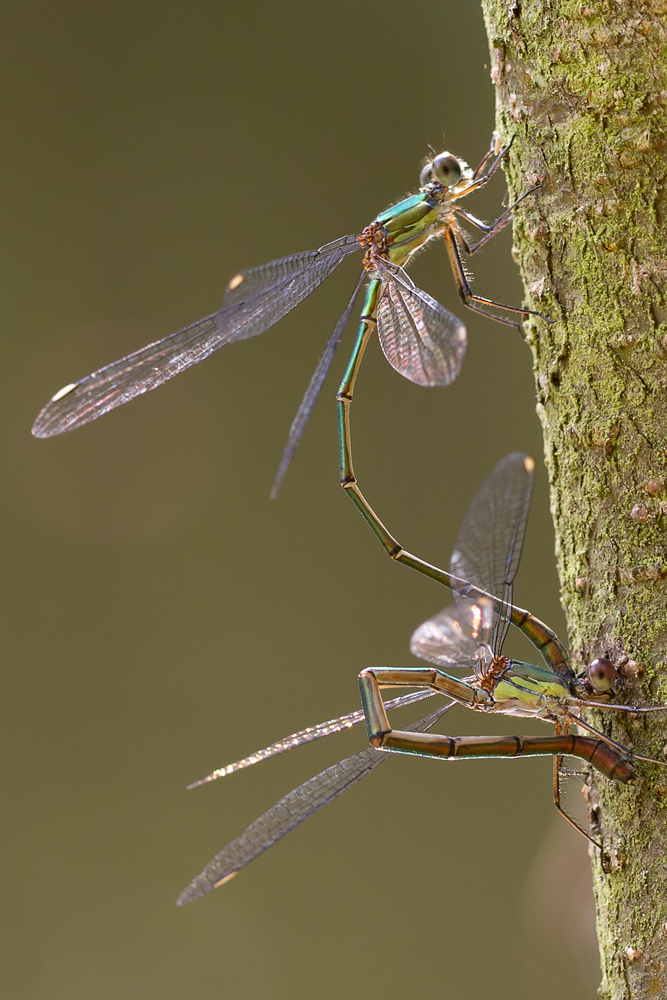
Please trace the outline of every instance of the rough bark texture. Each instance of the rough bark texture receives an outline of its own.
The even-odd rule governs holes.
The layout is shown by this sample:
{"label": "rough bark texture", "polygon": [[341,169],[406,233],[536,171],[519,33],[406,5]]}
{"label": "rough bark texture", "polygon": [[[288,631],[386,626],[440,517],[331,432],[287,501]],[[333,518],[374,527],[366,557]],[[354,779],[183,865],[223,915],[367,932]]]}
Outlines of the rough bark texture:
{"label": "rough bark texture", "polygon": [[[618,697],[628,703],[667,703],[667,304],[665,299],[667,216],[667,0],[482,0],[490,44],[492,78],[497,90],[497,122],[502,139],[514,138],[507,169],[511,192],[516,195],[540,177],[544,187],[522,207],[515,221],[515,251],[522,270],[528,305],[558,320],[552,326],[538,320],[525,325],[533,354],[539,413],[543,427],[562,592],[575,668],[606,654],[622,669]],[[606,872],[595,851],[593,865],[603,979],[599,994],[609,1000],[667,997],[667,772],[654,764],[638,764],[639,778],[627,788],[594,776],[589,801],[593,831],[604,842],[607,855]],[[632,749],[664,758],[667,718],[625,717],[590,711],[589,721]]]}

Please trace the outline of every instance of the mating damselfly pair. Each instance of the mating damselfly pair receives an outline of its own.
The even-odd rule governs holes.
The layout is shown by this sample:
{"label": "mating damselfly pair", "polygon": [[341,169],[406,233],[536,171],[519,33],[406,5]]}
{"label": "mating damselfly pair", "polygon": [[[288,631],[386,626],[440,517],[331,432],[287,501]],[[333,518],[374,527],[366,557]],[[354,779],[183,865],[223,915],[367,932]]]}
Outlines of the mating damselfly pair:
{"label": "mating damselfly pair", "polygon": [[[501,313],[527,314],[531,311],[505,305],[472,293],[460,255],[473,254],[510,221],[515,206],[540,186],[535,184],[489,226],[463,210],[459,202],[488,183],[506,153],[494,135],[490,150],[475,171],[447,152],[432,156],[422,169],[419,192],[377,216],[359,235],[345,236],[312,252],[296,254],[239,273],[229,281],[221,310],[60,390],[37,418],[32,433],[43,438],[75,428],[152,389],[224,346],[264,333],[319,286],[350,255],[364,251],[363,268],[350,299],[325,348],[292,425],[273,488],[275,495],[304,429],[364,281],[368,280],[356,341],[338,395],[341,482],[392,557],[452,589],[456,604],[423,624],[414,634],[411,650],[432,666],[364,670],[360,676],[362,710],[294,735],[209,777],[215,777],[365,719],[372,747],[330,768],[284,798],[217,856],[180,899],[185,902],[223,882],[296,825],[389,757],[387,750],[447,758],[547,754],[554,757],[554,800],[559,811],[562,756],[568,754],[583,758],[608,778],[624,782],[634,777],[634,760],[652,760],[620,745],[592,727],[580,714],[586,706],[622,712],[664,710],[629,708],[607,700],[616,680],[612,662],[597,659],[584,676],[574,675],[565,649],[551,629],[512,604],[512,586],[521,551],[534,474],[534,461],[521,453],[509,456],[488,477],[466,515],[448,573],[408,553],[387,530],[360,492],[353,469],[349,412],[359,365],[374,328],[391,367],[414,383],[429,387],[448,385],[459,375],[468,339],[465,324],[410,281],[405,268],[416,251],[437,236],[444,240],[460,297],[466,306],[520,330],[519,324]],[[553,737],[446,737],[429,731],[456,702],[478,711],[541,718],[556,726]],[[392,730],[385,710],[438,693],[449,699],[446,705],[404,731]],[[510,622],[523,631],[543,657],[542,667],[503,656],[503,642]],[[381,689],[417,687],[417,691],[383,705]],[[462,224],[477,227],[482,237],[473,243]],[[473,670],[463,679],[449,674],[443,667]],[[569,733],[573,723],[589,733],[586,737]]]}
{"label": "mating damselfly pair", "polygon": [[[560,802],[563,756],[581,758],[610,780],[626,783],[635,778],[635,760],[665,765],[663,761],[629,750],[586,722],[581,711],[592,707],[605,711],[638,714],[667,711],[667,706],[637,707],[614,703],[611,699],[620,680],[610,659],[596,658],[581,675],[574,674],[566,650],[554,632],[528,612],[512,605],[513,584],[520,560],[533,485],[535,461],[529,456],[517,452],[504,458],[487,477],[467,510],[457,538],[448,573],[412,556],[409,565],[452,590],[456,602],[420,625],[411,637],[411,652],[432,666],[367,668],[358,675],[363,709],[291,735],[266,748],[215,771],[189,787],[194,788],[311,741],[327,736],[365,721],[371,746],[333,765],[287,794],[216,855],[179,897],[180,906],[225,883],[286,834],[390,758],[390,751],[449,759],[551,755],[553,759],[553,798],[557,810],[598,848],[602,847],[565,812]],[[555,736],[448,737],[430,731],[456,703],[482,713],[541,719],[555,726]],[[438,694],[446,697],[446,704],[402,731],[392,729],[386,711]],[[522,631],[543,659],[541,664],[526,663],[503,655],[503,646],[510,623]],[[418,688],[384,704],[381,691],[390,688]],[[447,672],[453,667],[473,671],[461,679]],[[586,736],[569,733],[573,724],[585,730]]]}

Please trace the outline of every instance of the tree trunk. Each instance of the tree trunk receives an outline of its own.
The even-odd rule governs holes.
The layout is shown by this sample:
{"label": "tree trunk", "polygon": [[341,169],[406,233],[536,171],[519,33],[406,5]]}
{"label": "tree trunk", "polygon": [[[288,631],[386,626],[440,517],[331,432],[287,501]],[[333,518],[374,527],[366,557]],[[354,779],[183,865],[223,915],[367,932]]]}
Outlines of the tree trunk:
{"label": "tree trunk", "polygon": [[[667,0],[522,0],[482,0],[491,51],[491,73],[497,95],[497,126],[503,140],[514,139],[506,167],[511,194],[516,196],[541,178],[543,187],[520,207],[514,225],[515,246],[529,306],[557,320],[552,326],[537,319],[524,325],[533,354],[539,414],[543,429],[562,592],[575,670],[597,656],[609,656],[621,670],[616,700],[640,704],[667,702],[666,529],[667,357],[666,252],[667,98]],[[592,833],[604,843],[606,864],[592,851],[603,981],[598,993],[609,1000],[667,997],[667,773],[656,765],[638,763],[638,778],[626,788],[595,775],[588,792]],[[641,717],[589,711],[589,721],[635,751],[665,759],[667,716]]]}

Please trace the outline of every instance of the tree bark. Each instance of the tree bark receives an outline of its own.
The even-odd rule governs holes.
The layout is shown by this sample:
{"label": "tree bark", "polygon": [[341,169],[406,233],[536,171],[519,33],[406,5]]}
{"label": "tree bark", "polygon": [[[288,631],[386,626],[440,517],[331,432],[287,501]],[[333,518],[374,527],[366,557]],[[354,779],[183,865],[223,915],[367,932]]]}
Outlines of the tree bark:
{"label": "tree bark", "polygon": [[[557,320],[553,325],[533,319],[524,326],[533,353],[538,412],[542,422],[563,599],[575,670],[597,656],[609,656],[620,669],[617,699],[638,704],[667,702],[667,489],[667,307],[665,299],[667,215],[667,0],[482,0],[491,51],[491,74],[497,93],[497,128],[503,140],[514,137],[506,168],[513,197],[541,178],[543,187],[520,207],[514,225],[515,253],[522,271],[527,305]],[[591,851],[603,979],[599,994],[609,1000],[667,997],[667,773],[656,765],[638,763],[638,778],[627,788],[593,775],[588,790],[592,833],[605,844],[606,865]],[[589,711],[587,720],[635,751],[666,759],[667,716],[641,717]]]}

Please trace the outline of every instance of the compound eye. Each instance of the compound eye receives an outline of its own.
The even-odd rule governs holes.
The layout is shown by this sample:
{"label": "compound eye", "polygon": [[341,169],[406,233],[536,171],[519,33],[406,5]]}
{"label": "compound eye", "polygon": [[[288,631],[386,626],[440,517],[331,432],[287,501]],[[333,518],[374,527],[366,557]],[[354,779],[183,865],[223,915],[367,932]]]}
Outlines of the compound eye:
{"label": "compound eye", "polygon": [[461,180],[462,170],[460,162],[452,155],[448,153],[442,153],[435,158],[432,165],[432,171],[437,180],[445,187],[453,187]]}
{"label": "compound eye", "polygon": [[432,170],[433,164],[429,161],[423,168],[420,174],[420,186],[423,187],[432,180]]}
{"label": "compound eye", "polygon": [[605,658],[596,658],[588,666],[587,671],[589,679],[595,691],[602,693],[610,690],[613,686],[616,676],[616,669],[610,660]]}

